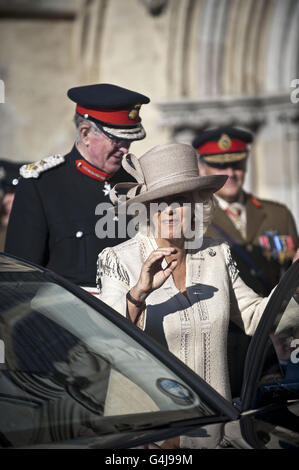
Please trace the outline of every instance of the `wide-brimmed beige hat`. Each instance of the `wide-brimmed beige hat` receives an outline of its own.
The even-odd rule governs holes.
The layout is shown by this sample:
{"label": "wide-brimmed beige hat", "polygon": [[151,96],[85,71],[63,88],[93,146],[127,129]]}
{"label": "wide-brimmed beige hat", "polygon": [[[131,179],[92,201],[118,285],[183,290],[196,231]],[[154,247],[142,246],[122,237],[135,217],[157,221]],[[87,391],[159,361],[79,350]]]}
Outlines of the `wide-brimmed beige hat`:
{"label": "wide-brimmed beige hat", "polygon": [[[137,183],[118,183],[110,192],[110,199],[114,204],[121,203],[128,205],[135,203],[142,203],[160,199],[165,197],[195,190],[202,191],[206,197],[219,190],[226,182],[227,176],[223,175],[204,176],[200,176],[198,167],[196,151],[192,146],[180,143],[168,143],[170,144],[159,145],[152,148],[139,158],[132,154],[127,154],[124,158],[122,164],[125,170],[133,176],[137,181]],[[117,194],[123,193],[125,189],[128,190],[126,194],[127,200],[124,202],[118,198]]]}

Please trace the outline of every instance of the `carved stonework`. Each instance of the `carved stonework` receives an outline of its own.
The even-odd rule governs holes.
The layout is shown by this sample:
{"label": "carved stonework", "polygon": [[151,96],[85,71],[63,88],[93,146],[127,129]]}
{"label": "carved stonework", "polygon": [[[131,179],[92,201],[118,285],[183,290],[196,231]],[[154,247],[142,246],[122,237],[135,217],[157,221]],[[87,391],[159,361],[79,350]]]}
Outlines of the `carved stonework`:
{"label": "carved stonework", "polygon": [[156,16],[160,15],[166,7],[167,6],[168,0],[140,0],[145,6],[151,15]]}
{"label": "carved stonework", "polygon": [[160,126],[171,129],[174,136],[175,135],[189,132],[189,135],[210,127],[215,127],[227,125],[247,128],[255,132],[262,126],[266,124],[270,115],[275,116],[275,119],[280,122],[284,121],[295,123],[299,118],[299,108],[291,103],[288,95],[276,95],[271,96],[244,98],[224,98],[212,100],[205,100],[195,101],[185,100],[174,102],[160,102],[158,106],[161,112]]}

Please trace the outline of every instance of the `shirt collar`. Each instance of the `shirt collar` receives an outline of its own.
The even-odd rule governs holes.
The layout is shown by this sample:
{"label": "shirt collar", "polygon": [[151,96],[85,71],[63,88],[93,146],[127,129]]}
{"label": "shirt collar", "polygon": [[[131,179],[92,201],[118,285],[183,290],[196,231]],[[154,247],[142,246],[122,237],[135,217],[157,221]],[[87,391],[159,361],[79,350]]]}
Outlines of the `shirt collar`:
{"label": "shirt collar", "polygon": [[223,210],[227,210],[230,206],[232,204],[237,203],[244,207],[245,207],[245,194],[242,190],[238,198],[234,203],[230,203],[225,200],[219,196],[215,194],[214,195],[218,203],[220,208]]}

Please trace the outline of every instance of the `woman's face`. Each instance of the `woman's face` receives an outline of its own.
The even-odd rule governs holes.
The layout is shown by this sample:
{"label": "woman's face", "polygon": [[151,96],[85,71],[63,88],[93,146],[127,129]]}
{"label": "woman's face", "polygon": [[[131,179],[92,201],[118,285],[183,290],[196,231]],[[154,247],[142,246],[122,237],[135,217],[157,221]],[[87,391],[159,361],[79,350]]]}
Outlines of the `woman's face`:
{"label": "woman's face", "polygon": [[154,233],[155,238],[173,239],[188,238],[186,235],[190,232],[193,224],[195,203],[192,192],[188,192],[159,199],[151,202],[150,205],[150,219]]}

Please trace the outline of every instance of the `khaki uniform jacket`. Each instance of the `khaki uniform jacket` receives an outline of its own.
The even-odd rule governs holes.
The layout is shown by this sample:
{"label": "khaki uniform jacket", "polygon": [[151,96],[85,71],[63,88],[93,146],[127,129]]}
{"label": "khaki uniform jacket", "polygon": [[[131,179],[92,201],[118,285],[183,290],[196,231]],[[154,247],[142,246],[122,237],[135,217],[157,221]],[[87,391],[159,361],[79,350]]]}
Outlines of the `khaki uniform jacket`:
{"label": "khaki uniform jacket", "polygon": [[[279,281],[281,276],[291,263],[295,251],[298,247],[298,236],[295,223],[292,215],[288,208],[280,203],[264,200],[258,200],[249,194],[245,193],[245,200],[247,223],[247,232],[245,240],[231,221],[228,215],[221,209],[217,207],[214,214],[213,220],[206,233],[207,236],[218,238],[223,238],[230,244],[233,257],[236,261],[241,276],[245,283],[253,289],[259,294],[263,296],[267,295]],[[283,240],[285,236],[290,236],[293,242],[294,248],[292,252],[286,250],[280,255],[282,258],[281,262],[276,256],[275,250],[270,251],[263,248],[259,237],[263,236],[267,232],[275,233]],[[268,237],[269,242],[273,243],[273,237]]]}

